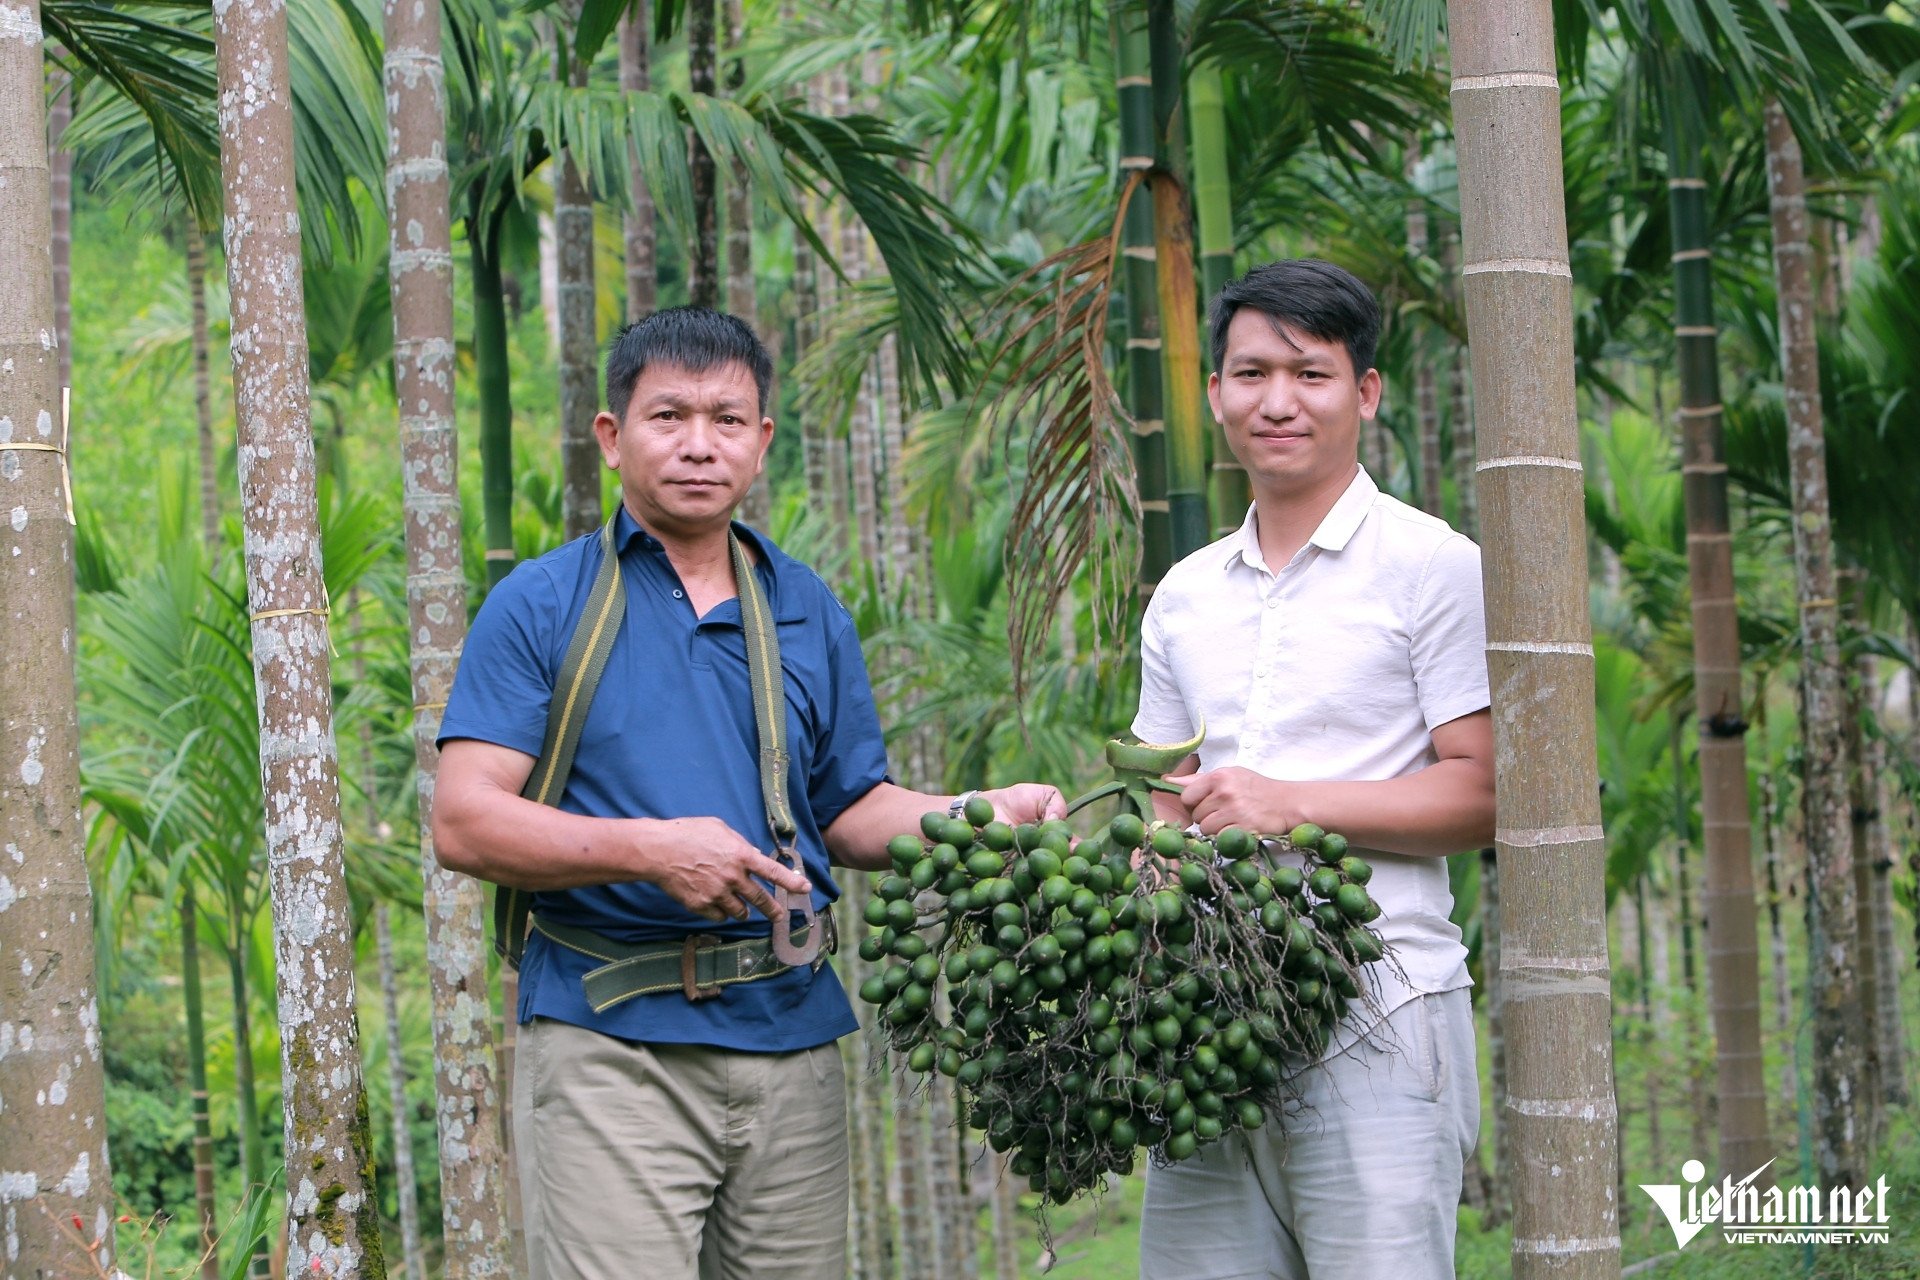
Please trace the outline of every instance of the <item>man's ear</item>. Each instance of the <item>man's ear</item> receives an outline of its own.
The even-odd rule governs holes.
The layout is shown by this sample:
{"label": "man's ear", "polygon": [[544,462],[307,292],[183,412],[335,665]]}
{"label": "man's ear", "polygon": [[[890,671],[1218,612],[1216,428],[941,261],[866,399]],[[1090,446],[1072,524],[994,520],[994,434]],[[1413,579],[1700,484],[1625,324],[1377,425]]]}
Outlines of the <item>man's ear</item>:
{"label": "man's ear", "polygon": [[1382,394],[1382,380],[1377,369],[1370,367],[1359,381],[1360,415],[1363,421],[1371,421],[1376,417]]}
{"label": "man's ear", "polygon": [[775,421],[770,417],[763,417],[761,425],[762,442],[757,461],[755,474],[758,475],[764,472],[766,459],[770,450],[771,444],[775,431]]}
{"label": "man's ear", "polygon": [[1217,424],[1224,425],[1224,414],[1222,408],[1220,394],[1220,374],[1216,371],[1209,374],[1206,393],[1213,416]]}
{"label": "man's ear", "polygon": [[593,423],[593,430],[605,463],[611,469],[617,470],[620,464],[617,441],[619,422],[610,411],[601,411],[596,416]]}

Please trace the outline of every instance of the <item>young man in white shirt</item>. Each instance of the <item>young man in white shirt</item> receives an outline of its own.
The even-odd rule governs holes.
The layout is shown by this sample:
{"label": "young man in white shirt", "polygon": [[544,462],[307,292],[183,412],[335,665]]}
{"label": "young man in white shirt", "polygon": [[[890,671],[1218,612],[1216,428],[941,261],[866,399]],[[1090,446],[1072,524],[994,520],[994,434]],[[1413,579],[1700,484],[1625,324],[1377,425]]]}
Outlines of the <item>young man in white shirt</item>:
{"label": "young man in white shirt", "polygon": [[1212,304],[1211,408],[1250,479],[1255,502],[1240,530],[1177,563],[1159,585],[1143,620],[1143,691],[1133,731],[1145,741],[1181,741],[1205,722],[1205,744],[1172,778],[1186,790],[1161,813],[1213,833],[1230,824],[1276,834],[1307,820],[1343,834],[1376,868],[1369,889],[1384,910],[1376,925],[1391,948],[1389,961],[1368,967],[1367,1002],[1352,1006],[1322,1059],[1294,1078],[1305,1106],[1170,1167],[1150,1169],[1142,1222],[1142,1280],[1216,1280],[1452,1277],[1456,1212],[1464,1162],[1478,1137],[1479,1093],[1464,948],[1453,924],[1445,855],[1491,842],[1494,828],[1493,750],[1478,547],[1440,521],[1381,493],[1358,461],[1359,434],[1375,420],[1382,384],[1372,362],[1381,324],[1377,301],[1353,275],[1322,261],[1300,260],[1268,264],[1227,285]]}

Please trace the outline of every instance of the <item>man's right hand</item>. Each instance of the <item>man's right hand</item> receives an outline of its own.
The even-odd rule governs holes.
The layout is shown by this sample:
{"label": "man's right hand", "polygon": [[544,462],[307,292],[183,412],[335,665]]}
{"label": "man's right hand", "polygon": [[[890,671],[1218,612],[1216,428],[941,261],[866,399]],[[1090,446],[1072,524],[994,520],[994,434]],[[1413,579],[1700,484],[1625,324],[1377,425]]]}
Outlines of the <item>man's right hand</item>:
{"label": "man's right hand", "polygon": [[795,893],[810,893],[811,885],[804,875],[765,854],[716,817],[647,820],[650,868],[645,877],[690,910],[714,922],[749,919],[749,907],[757,908],[771,920],[780,910],[761,878]]}

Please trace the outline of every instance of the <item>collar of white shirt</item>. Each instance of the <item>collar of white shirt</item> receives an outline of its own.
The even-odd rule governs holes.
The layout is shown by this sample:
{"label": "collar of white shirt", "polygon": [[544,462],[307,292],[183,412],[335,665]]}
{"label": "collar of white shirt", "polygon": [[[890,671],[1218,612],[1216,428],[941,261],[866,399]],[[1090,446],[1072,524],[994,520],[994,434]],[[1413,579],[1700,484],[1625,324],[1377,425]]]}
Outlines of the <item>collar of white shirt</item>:
{"label": "collar of white shirt", "polygon": [[[1352,481],[1309,538],[1307,545],[1336,552],[1344,549],[1360,526],[1379,493],[1378,487],[1363,466],[1359,466]],[[1220,544],[1228,568],[1237,557],[1256,570],[1268,573],[1275,572],[1266,563],[1259,544],[1256,506],[1251,505],[1240,527]],[[1307,550],[1304,545],[1295,556],[1295,561]]]}

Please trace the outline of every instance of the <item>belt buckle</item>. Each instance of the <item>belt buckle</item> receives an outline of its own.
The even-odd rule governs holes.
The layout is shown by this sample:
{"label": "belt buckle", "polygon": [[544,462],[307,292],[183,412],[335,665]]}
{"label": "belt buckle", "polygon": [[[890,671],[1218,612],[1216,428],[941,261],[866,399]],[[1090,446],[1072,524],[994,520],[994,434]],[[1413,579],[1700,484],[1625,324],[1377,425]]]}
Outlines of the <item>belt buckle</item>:
{"label": "belt buckle", "polygon": [[[795,967],[812,964],[821,951],[823,938],[810,893],[797,894],[776,886],[772,894],[777,909],[772,922],[772,951],[775,958],[786,965]],[[791,916],[797,912],[803,916],[809,933],[805,944],[795,944],[791,937]],[[775,860],[790,864],[797,871],[803,869],[800,857],[792,847],[778,848],[772,856]]]}
{"label": "belt buckle", "polygon": [[697,972],[698,952],[719,945],[721,939],[714,935],[694,934],[686,937],[683,943],[681,959],[681,975],[684,994],[689,1003],[717,997],[722,994],[723,988],[718,985],[703,986],[698,983]]}

